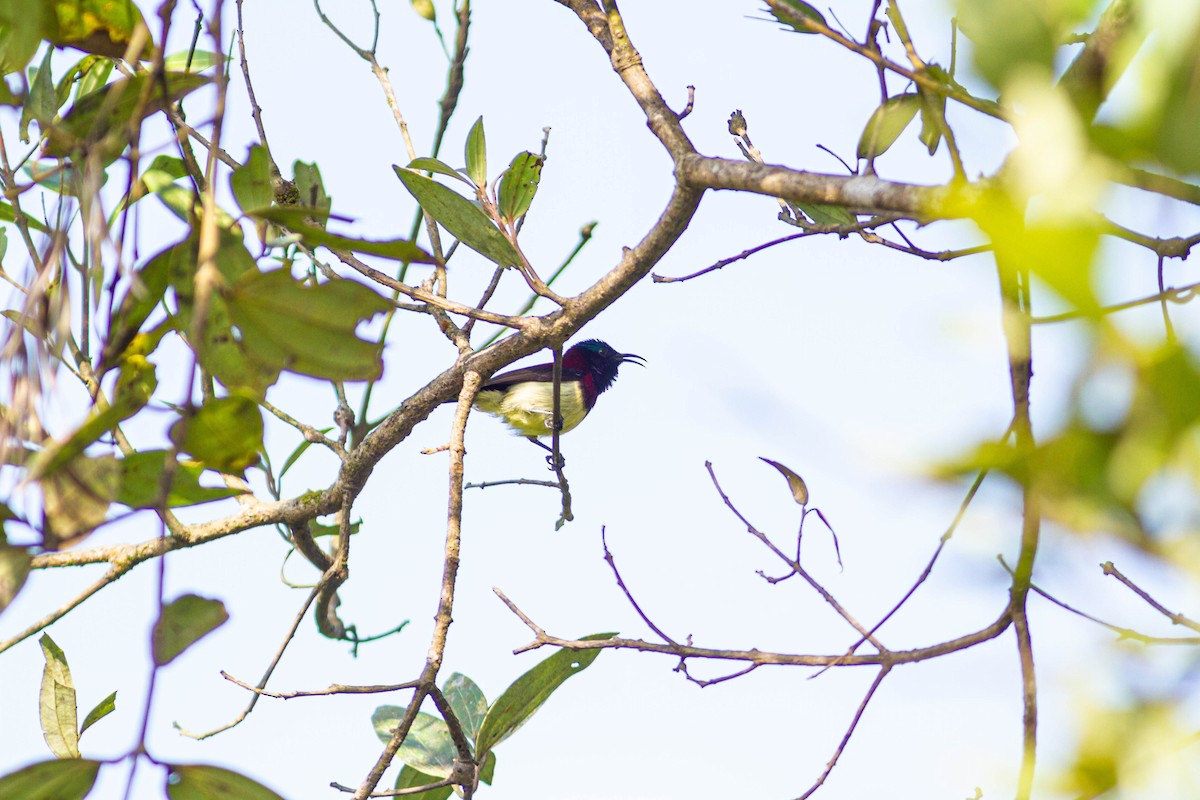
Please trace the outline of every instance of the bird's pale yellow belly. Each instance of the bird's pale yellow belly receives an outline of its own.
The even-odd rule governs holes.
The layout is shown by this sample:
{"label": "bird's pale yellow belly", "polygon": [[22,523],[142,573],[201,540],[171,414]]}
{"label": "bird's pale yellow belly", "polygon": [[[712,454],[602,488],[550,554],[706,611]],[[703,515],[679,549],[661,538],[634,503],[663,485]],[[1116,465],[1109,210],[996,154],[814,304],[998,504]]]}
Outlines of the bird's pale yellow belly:
{"label": "bird's pale yellow belly", "polygon": [[[507,391],[483,391],[478,394],[475,405],[478,409],[501,418],[520,435],[538,437],[552,435],[553,403],[553,388],[550,382],[525,382],[509,387]],[[573,383],[563,383],[560,388],[560,411],[563,421],[562,432],[570,431],[584,419],[588,411],[584,404],[582,391],[578,385]]]}

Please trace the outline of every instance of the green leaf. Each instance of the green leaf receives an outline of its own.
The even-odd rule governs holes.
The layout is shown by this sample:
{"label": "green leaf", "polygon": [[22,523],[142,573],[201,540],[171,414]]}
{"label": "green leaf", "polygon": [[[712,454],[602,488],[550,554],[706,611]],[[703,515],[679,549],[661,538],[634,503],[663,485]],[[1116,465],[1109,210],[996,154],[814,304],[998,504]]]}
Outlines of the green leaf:
{"label": "green leaf", "polygon": [[[281,479],[287,472],[313,443],[311,441],[305,440],[300,443],[287,458],[279,471],[278,478]],[[326,427],[319,430],[320,433],[327,434],[333,427]]]}
{"label": "green leaf", "polygon": [[530,152],[523,152],[516,155],[501,179],[499,187],[498,207],[502,217],[512,223],[527,213],[538,187],[542,167],[545,159]]}
{"label": "green leaf", "polygon": [[792,470],[783,464],[764,457],[758,457],[763,461],[773,467],[784,476],[788,484],[789,488],[796,503],[804,507],[808,502],[809,496],[807,488],[802,478]]}
{"label": "green leaf", "polygon": [[843,207],[824,204],[800,204],[796,204],[814,223],[821,225],[854,225],[857,221],[856,216]]}
{"label": "green leaf", "polygon": [[310,164],[297,160],[293,166],[293,173],[300,205],[313,209],[317,212],[315,216],[319,227],[323,228],[331,208],[331,200],[326,193],[319,169],[315,163]]}
{"label": "green leaf", "polygon": [[[126,53],[135,28],[145,24],[142,15],[131,0],[55,0],[54,5],[57,24],[55,33],[48,37],[57,46],[68,47],[112,57],[123,57]],[[134,56],[148,57],[153,43],[148,40],[142,53]]]}
{"label": "green leaf", "polygon": [[[408,789],[433,784],[442,779],[420,772],[405,763],[396,779],[394,789]],[[439,788],[413,794],[402,795],[407,800],[446,800],[451,794],[453,790],[451,786],[444,786]]]}
{"label": "green leaf", "polygon": [[891,97],[875,109],[863,130],[858,144],[857,155],[858,159],[867,159],[877,157],[886,151],[898,138],[915,116],[921,105],[919,95],[907,93]]}
{"label": "green leaf", "polygon": [[474,742],[477,738],[481,726],[488,709],[488,705],[484,693],[471,679],[455,671],[447,680],[443,687],[443,693],[457,719],[469,739]]}
{"label": "green leaf", "polygon": [[86,716],[79,732],[80,736],[95,723],[116,710],[116,702],[117,691],[115,691],[99,702]]}
{"label": "green leaf", "polygon": [[80,70],[76,80],[74,96],[76,101],[80,98],[103,87],[107,82],[114,68],[113,58],[96,55],[86,56],[80,63]]}
{"label": "green leaf", "polygon": [[[4,222],[15,223],[15,210],[11,204],[7,202],[0,202],[0,222]],[[25,218],[30,228],[42,233],[49,233],[48,228],[40,221],[26,213]]]}
{"label": "green leaf", "polygon": [[403,239],[381,240],[370,240],[347,237],[329,233],[324,230],[324,226],[314,222],[322,219],[314,208],[295,206],[271,206],[246,211],[250,216],[267,220],[284,227],[301,237],[302,241],[311,248],[322,246],[335,250],[348,250],[410,263],[433,263],[435,258],[410,241]]}
{"label": "green leaf", "polygon": [[1068,32],[1068,20],[1060,17],[1070,4],[1086,8],[1087,4],[1072,3],[1046,3],[1041,0],[1008,0],[1002,3],[991,0],[957,0],[959,29],[973,44],[971,51],[976,70],[995,88],[1003,89],[1010,76],[1043,72],[1048,78],[1053,65],[1060,34]]}
{"label": "green leaf", "polygon": [[274,198],[272,185],[269,155],[263,146],[256,144],[250,148],[248,157],[242,166],[234,170],[230,177],[231,188],[240,208],[245,212],[270,206]]}
{"label": "green leaf", "polygon": [[228,59],[223,55],[207,51],[197,50],[195,51],[183,51],[167,55],[164,59],[164,69],[171,71],[180,71],[201,72],[213,66],[224,64]]}
{"label": "green leaf", "polygon": [[[53,125],[49,131],[50,137],[43,150],[46,157],[66,157],[74,149],[109,134],[114,136],[112,149],[105,152],[106,158],[115,158],[127,145],[124,132],[136,113],[143,119],[165,108],[161,89],[162,83],[156,80],[149,90],[149,100],[142,106],[141,94],[151,76],[149,72],[140,72],[106,85],[101,89],[79,99],[58,124]],[[210,82],[210,78],[195,73],[167,72],[164,77],[171,101],[176,101]]]}
{"label": "green leaf", "polygon": [[466,173],[476,187],[485,187],[487,182],[486,145],[482,116],[480,116],[470,130],[465,147]]}
{"label": "green leaf", "polygon": [[406,188],[417,200],[423,209],[464,244],[500,266],[510,266],[520,264],[520,258],[513,246],[482,210],[468,199],[422,175],[394,166],[395,171]]}
{"label": "green leaf", "polygon": [[262,445],[263,424],[261,413],[255,401],[242,396],[230,396],[210,400],[177,421],[170,430],[170,437],[179,449],[190,454],[209,468],[232,474],[240,474],[248,467],[257,463]]}
{"label": "green leaf", "polygon": [[766,0],[770,12],[778,21],[791,27],[797,32],[805,34],[817,33],[804,23],[810,21],[818,23],[825,27],[826,21],[822,14],[813,6],[802,0]]}
{"label": "green leaf", "polygon": [[[476,755],[485,754],[514,733],[542,706],[564,681],[587,668],[600,655],[601,649],[574,651],[563,649],[541,662],[518,678],[490,707],[482,725],[476,743]],[[602,633],[581,637],[585,641],[600,641],[612,638],[616,633]]]}
{"label": "green leaf", "polygon": [[181,269],[171,265],[175,259],[186,259],[192,256],[190,241],[184,241],[161,251],[132,276],[129,288],[118,307],[110,316],[107,334],[97,370],[101,375],[116,364],[134,339],[149,316],[163,299],[173,269]]}
{"label": "green leaf", "polygon": [[249,273],[235,283],[226,296],[230,317],[242,332],[242,344],[263,362],[306,375],[333,380],[374,380],[382,374],[382,345],[357,338],[355,331],[359,324],[392,307],[390,302],[362,284],[349,280],[336,280],[313,286],[296,281],[287,268],[263,273]]}
{"label": "green leaf", "polygon": [[47,26],[54,24],[51,8],[42,0],[24,0],[20,2],[0,3],[0,75],[23,72],[41,45]]}
{"label": "green leaf", "polygon": [[[121,472],[121,485],[115,501],[131,508],[155,508],[159,505],[162,479],[167,451],[163,450],[153,450],[129,454],[120,460]],[[202,486],[198,480],[204,471],[203,466],[195,462],[179,461],[176,465],[172,483],[165,504],[168,509],[204,503],[237,496],[244,492],[227,487],[213,488]]]}
{"label": "green leaf", "polygon": [[47,634],[43,634],[40,641],[45,661],[39,698],[40,719],[43,735],[50,750],[57,757],[63,759],[79,759],[77,710],[75,690],[72,677],[63,651]]}
{"label": "green leaf", "polygon": [[108,509],[119,488],[120,470],[116,458],[107,455],[94,458],[78,456],[40,480],[43,498],[43,545],[46,549],[55,550],[71,546],[84,538],[105,521]]}
{"label": "green leaf", "polygon": [[42,134],[47,132],[58,111],[57,94],[52,75],[51,60],[54,48],[47,48],[40,66],[30,70],[31,76],[29,94],[23,106],[19,127],[19,134],[22,142],[29,142],[28,126],[31,121],[36,121]]}
{"label": "green leaf", "polygon": [[248,777],[221,767],[205,765],[167,765],[169,769],[166,785],[166,793],[170,800],[284,800],[281,796]]}
{"label": "green leaf", "polygon": [[468,185],[473,186],[472,182],[460,172],[441,161],[435,158],[426,157],[422,157],[413,160],[407,167],[411,170],[422,170],[453,177],[463,182]]}
{"label": "green leaf", "polygon": [[227,621],[228,614],[222,602],[187,593],[165,605],[153,628],[152,637],[152,649],[155,663],[160,666],[168,664],[194,643]]}
{"label": "green leaf", "polygon": [[9,605],[23,586],[29,573],[32,558],[25,548],[10,546],[6,544],[0,544],[0,614]]}
{"label": "green leaf", "polygon": [[496,766],[496,756],[494,751],[489,751],[485,756],[480,771],[479,780],[488,785],[492,784],[494,778],[494,774]]}
{"label": "green leaf", "polygon": [[91,791],[101,765],[98,761],[79,759],[57,759],[36,763],[0,778],[0,797],[13,800],[83,800]]}
{"label": "green leaf", "polygon": [[[424,712],[419,712],[403,743],[397,753],[397,758],[420,772],[440,778],[447,778],[452,772],[457,753],[445,721],[440,718]],[[405,707],[386,705],[378,707],[372,715],[372,723],[377,736],[385,743],[391,741],[392,733],[405,714]]]}

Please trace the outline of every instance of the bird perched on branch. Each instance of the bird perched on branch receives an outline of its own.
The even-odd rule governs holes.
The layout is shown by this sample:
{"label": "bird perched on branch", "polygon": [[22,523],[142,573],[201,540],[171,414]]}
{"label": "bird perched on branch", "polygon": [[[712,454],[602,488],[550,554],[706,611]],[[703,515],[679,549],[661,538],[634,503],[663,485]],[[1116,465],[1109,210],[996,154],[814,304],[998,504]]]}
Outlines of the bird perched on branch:
{"label": "bird perched on branch", "polygon": [[[494,376],[480,389],[475,402],[477,409],[501,418],[515,431],[544,449],[552,449],[537,439],[554,433],[553,362],[514,370]],[[637,355],[619,353],[603,341],[592,339],[575,344],[563,354],[559,396],[560,434],[577,427],[594,406],[599,395],[611,387],[616,378],[620,365],[627,362],[644,366],[645,359]]]}

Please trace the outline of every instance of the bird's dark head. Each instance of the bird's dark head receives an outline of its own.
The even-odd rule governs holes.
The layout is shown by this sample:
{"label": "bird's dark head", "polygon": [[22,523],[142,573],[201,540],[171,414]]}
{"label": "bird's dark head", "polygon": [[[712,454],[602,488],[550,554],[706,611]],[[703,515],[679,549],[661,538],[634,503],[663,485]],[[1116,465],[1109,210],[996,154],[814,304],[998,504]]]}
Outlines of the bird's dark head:
{"label": "bird's dark head", "polygon": [[587,371],[593,379],[598,393],[605,391],[615,381],[620,365],[627,362],[645,366],[645,359],[639,355],[619,353],[602,340],[591,339],[579,343],[573,346],[563,354],[563,368]]}

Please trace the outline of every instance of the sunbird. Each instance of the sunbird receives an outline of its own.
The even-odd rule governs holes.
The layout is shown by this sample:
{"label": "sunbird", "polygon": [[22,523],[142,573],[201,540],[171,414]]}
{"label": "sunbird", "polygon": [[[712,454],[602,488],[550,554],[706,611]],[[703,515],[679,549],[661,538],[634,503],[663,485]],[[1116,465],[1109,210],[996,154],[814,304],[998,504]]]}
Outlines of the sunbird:
{"label": "sunbird", "polygon": [[[553,450],[537,439],[554,433],[553,362],[514,370],[494,376],[482,386],[474,404],[479,410],[500,417],[515,431],[546,450]],[[616,378],[620,365],[627,362],[644,366],[645,359],[637,355],[619,353],[602,340],[590,339],[572,346],[562,356],[559,411],[561,418],[560,435],[577,427],[594,406],[599,395],[611,387]]]}

